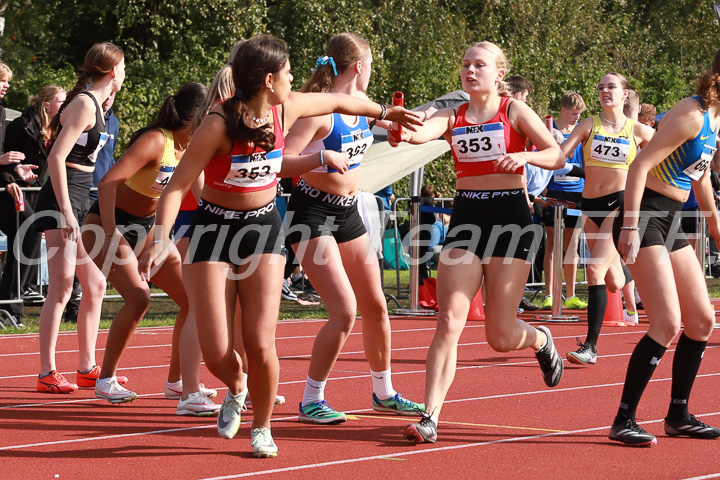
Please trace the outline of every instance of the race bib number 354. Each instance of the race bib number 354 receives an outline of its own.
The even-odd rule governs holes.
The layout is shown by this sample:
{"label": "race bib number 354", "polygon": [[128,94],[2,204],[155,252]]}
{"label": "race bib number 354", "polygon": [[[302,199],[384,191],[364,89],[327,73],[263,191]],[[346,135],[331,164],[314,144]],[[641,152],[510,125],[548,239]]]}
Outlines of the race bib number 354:
{"label": "race bib number 354", "polygon": [[505,154],[506,150],[503,123],[488,124],[459,127],[452,129],[452,148],[459,162],[477,162],[492,161]]}

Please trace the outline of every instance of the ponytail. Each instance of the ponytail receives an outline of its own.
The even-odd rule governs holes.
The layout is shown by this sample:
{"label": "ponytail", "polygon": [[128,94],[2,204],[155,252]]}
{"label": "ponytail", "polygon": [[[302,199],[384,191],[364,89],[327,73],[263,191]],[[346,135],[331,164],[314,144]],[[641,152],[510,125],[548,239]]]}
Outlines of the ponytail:
{"label": "ponytail", "polygon": [[227,133],[228,137],[235,141],[244,142],[262,149],[269,152],[274,149],[276,138],[274,132],[268,128],[268,124],[258,127],[251,124],[252,120],[243,95],[237,91],[235,95],[223,103],[223,111],[227,119],[226,123]]}
{"label": "ponytail", "polygon": [[152,123],[140,129],[133,134],[130,140],[124,147],[125,151],[141,136],[145,133],[151,130],[160,128],[171,131],[175,131],[192,126],[195,116],[199,112],[208,90],[205,85],[198,83],[189,83],[182,86],[175,95],[171,95],[166,97],[156,118]]}
{"label": "ponytail", "polygon": [[67,92],[66,99],[61,106],[56,116],[51,120],[49,128],[52,134],[52,138],[55,139],[56,137],[59,125],[59,120],[62,113],[65,108],[71,101],[73,99],[83,91],[86,90],[90,80],[90,74],[87,72],[83,72],[79,74],[76,84],[73,89]]}
{"label": "ponytail", "polygon": [[366,60],[371,54],[370,46],[366,40],[359,35],[345,32],[335,35],[329,40],[324,56],[317,59],[316,64],[311,76],[299,91],[304,92],[328,92],[332,87],[335,77],[342,73],[350,66],[357,62]]}

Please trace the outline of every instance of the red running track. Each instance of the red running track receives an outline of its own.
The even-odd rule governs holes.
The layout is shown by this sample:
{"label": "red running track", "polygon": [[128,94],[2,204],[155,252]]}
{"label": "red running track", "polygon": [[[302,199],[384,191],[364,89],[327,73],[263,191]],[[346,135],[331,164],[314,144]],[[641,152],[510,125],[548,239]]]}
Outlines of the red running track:
{"label": "red running track", "polygon": [[[275,459],[253,459],[249,436],[252,408],[246,413],[240,431],[234,440],[221,439],[215,429],[215,419],[175,416],[176,401],[164,399],[163,392],[170,352],[171,328],[146,328],[138,330],[121,364],[121,373],[131,378],[128,387],[140,394],[134,403],[114,406],[94,398],[92,390],[82,390],[68,396],[36,393],[38,335],[0,335],[0,453],[3,479],[66,478],[169,478],[186,479],[231,478],[265,475],[275,478],[425,478],[440,475],[456,478],[599,478],[720,478],[720,442],[665,437],[661,424],[668,404],[673,345],[659,366],[638,410],[638,419],[648,431],[658,436],[658,446],[648,449],[632,449],[607,441],[607,432],[617,408],[629,355],[648,327],[643,316],[639,327],[604,327],[599,346],[598,365],[580,368],[567,363],[564,377],[558,388],[546,389],[531,351],[503,354],[492,351],[485,341],[484,322],[468,322],[458,352],[458,370],[441,417],[438,443],[413,446],[402,438],[403,427],[415,419],[376,413],[371,408],[371,382],[362,347],[362,323],[359,319],[327,384],[327,398],[337,409],[351,413],[347,423],[328,427],[298,423],[297,407],[302,395],[312,343],[324,320],[281,321],[276,334],[281,367],[280,391],[289,401],[273,413],[273,434],[280,451]],[[407,397],[422,402],[425,360],[436,318],[392,318],[394,387]],[[710,424],[720,425],[720,330],[711,339],[691,399],[691,411]],[[73,382],[78,354],[75,333],[63,333],[58,340],[58,368]],[[550,324],[560,354],[575,349],[575,337],[584,338],[587,324]],[[224,394],[225,389],[203,368],[202,381]],[[101,356],[107,332],[100,333],[98,362]]]}

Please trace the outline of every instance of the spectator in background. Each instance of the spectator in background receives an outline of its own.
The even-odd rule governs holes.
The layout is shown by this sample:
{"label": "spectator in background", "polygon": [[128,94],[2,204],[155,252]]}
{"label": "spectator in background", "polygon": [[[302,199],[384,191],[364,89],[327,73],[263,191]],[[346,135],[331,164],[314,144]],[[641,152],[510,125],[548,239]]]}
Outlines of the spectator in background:
{"label": "spectator in background", "polygon": [[[38,268],[36,264],[31,265],[21,262],[19,278],[13,246],[17,231],[14,201],[19,195],[24,195],[25,211],[19,213],[20,224],[33,215],[37,194],[33,192],[24,193],[20,191],[20,187],[41,187],[47,172],[47,159],[51,137],[50,121],[56,115],[66,96],[65,91],[60,87],[52,85],[42,88],[36,97],[31,98],[30,106],[24,110],[20,116],[7,126],[4,142],[5,150],[23,155],[28,165],[36,167],[33,178],[22,178],[11,165],[3,166],[0,175],[0,187],[8,189],[6,193],[0,194],[0,228],[8,237],[8,252],[6,265],[0,286],[0,300],[16,299],[19,281],[22,300],[29,301],[40,301],[44,299],[37,284]],[[23,257],[36,260],[40,256],[41,234],[31,229],[25,232],[22,241]],[[23,303],[8,304],[6,310],[15,317],[17,323],[21,321],[23,313]]]}
{"label": "spectator in background", "polygon": [[[112,107],[114,103],[116,92],[112,92],[103,103],[102,107],[105,123],[105,127],[108,135],[106,143],[97,155],[93,177],[92,189],[83,213],[83,218],[90,207],[98,198],[97,187],[100,181],[111,167],[116,163],[114,157],[119,131],[119,121],[112,111]],[[67,305],[64,317],[65,323],[76,323],[79,311],[79,305],[82,294],[82,289],[78,280],[77,276],[74,277],[72,294],[70,300]]]}
{"label": "spectator in background", "polygon": [[628,90],[628,95],[624,103],[623,112],[626,117],[633,119],[637,121],[638,116],[640,111],[640,98],[638,93],[633,89]]}
{"label": "spectator in background", "polygon": [[519,75],[514,75],[507,78],[506,81],[512,98],[519,100],[524,103],[527,103],[527,99],[529,95],[533,90],[533,85],[531,81]]}
{"label": "spectator in background", "polygon": [[[418,258],[424,260],[420,262],[418,266],[419,276],[419,284],[422,285],[424,280],[429,277],[429,259],[423,259],[428,252],[432,234],[432,225],[436,222],[435,214],[431,212],[423,212],[421,209],[419,223],[421,227],[419,231],[419,247]],[[420,208],[425,207],[433,207],[436,194],[432,186],[425,185],[421,188],[420,199]]]}
{"label": "spectator in background", "polygon": [[655,123],[655,119],[657,112],[655,105],[643,103],[640,105],[640,109],[638,117],[638,121],[650,127],[654,127]]}

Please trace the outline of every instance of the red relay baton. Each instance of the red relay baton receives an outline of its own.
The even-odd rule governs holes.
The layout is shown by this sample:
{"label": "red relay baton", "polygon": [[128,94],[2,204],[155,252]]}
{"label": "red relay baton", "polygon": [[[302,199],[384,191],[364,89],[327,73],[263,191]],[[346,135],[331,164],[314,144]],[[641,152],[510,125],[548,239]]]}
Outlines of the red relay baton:
{"label": "red relay baton", "polygon": [[546,125],[548,129],[552,134],[553,130],[553,117],[550,115],[549,115],[545,117],[546,123]]}
{"label": "red relay baton", "polygon": [[24,199],[24,195],[22,191],[21,191],[18,199],[15,199],[15,208],[16,212],[24,212],[25,210]]}
{"label": "red relay baton", "polygon": [[[397,91],[393,93],[392,104],[395,106],[400,106],[404,107],[404,95],[401,91]],[[399,140],[402,134],[402,126],[394,122],[395,129],[394,127],[393,130],[395,138]]]}

